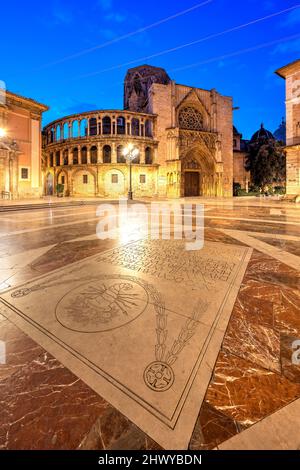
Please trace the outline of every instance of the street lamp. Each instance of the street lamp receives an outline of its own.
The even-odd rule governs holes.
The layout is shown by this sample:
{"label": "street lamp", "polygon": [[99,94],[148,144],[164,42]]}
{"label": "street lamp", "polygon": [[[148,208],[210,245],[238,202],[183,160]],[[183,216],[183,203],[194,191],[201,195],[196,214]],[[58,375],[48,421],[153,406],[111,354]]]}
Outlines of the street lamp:
{"label": "street lamp", "polygon": [[132,161],[139,155],[139,151],[133,144],[129,144],[128,146],[124,148],[123,153],[123,155],[129,164],[129,183],[128,200],[132,200],[133,198],[132,185]]}
{"label": "street lamp", "polygon": [[0,127],[0,138],[2,138],[6,136],[6,130],[4,128]]}

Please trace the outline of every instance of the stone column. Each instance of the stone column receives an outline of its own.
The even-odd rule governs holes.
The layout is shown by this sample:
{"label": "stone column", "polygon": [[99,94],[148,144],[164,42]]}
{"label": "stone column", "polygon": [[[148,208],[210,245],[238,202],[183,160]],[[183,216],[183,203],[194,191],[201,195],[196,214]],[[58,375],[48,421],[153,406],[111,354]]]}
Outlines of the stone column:
{"label": "stone column", "polygon": [[140,148],[140,164],[145,164],[145,148],[147,147],[143,146],[141,147]]}
{"label": "stone column", "polygon": [[117,155],[116,144],[114,141],[111,145],[111,162],[115,164],[116,162],[117,164]]}
{"label": "stone column", "polygon": [[72,136],[72,124],[70,121],[68,124],[68,137],[71,138]]}
{"label": "stone column", "polygon": [[103,163],[103,159],[102,144],[98,143],[97,146],[97,162],[99,163]]}
{"label": "stone column", "polygon": [[91,147],[87,147],[87,164],[90,164],[91,163],[90,148]]}

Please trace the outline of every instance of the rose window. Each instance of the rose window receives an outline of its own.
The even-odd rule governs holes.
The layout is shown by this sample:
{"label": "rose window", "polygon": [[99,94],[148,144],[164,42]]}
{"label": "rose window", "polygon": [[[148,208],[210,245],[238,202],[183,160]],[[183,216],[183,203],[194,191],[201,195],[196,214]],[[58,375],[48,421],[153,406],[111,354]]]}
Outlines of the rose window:
{"label": "rose window", "polygon": [[179,125],[182,129],[197,130],[202,130],[203,128],[203,115],[196,109],[192,107],[185,107],[180,110],[179,117]]}

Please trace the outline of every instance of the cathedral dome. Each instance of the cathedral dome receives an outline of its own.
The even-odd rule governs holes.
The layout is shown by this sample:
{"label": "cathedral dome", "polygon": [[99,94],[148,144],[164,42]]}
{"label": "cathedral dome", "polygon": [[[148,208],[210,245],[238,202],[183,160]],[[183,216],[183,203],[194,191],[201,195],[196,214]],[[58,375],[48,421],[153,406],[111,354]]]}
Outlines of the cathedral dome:
{"label": "cathedral dome", "polygon": [[262,139],[265,140],[274,140],[274,136],[273,136],[272,132],[271,132],[264,128],[264,124],[262,122],[260,129],[254,133],[251,139],[251,142],[254,142]]}
{"label": "cathedral dome", "polygon": [[274,137],[276,140],[285,144],[286,142],[286,123],[284,119],[285,118],[283,118],[281,123],[276,131],[274,131]]}

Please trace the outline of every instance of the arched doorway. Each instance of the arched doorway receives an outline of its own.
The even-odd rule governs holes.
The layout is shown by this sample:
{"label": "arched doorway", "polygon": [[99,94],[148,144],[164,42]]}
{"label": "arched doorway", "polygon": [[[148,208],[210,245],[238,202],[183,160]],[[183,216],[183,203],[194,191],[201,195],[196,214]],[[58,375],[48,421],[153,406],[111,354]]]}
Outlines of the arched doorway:
{"label": "arched doorway", "polygon": [[210,196],[217,196],[217,186],[218,182],[214,157],[205,149],[200,146],[195,146],[187,151],[185,155],[182,159],[181,170],[182,170],[181,179],[181,195],[185,197]]}
{"label": "arched doorway", "polygon": [[50,196],[53,195],[54,189],[54,178],[52,173],[48,173],[46,179],[46,195]]}

